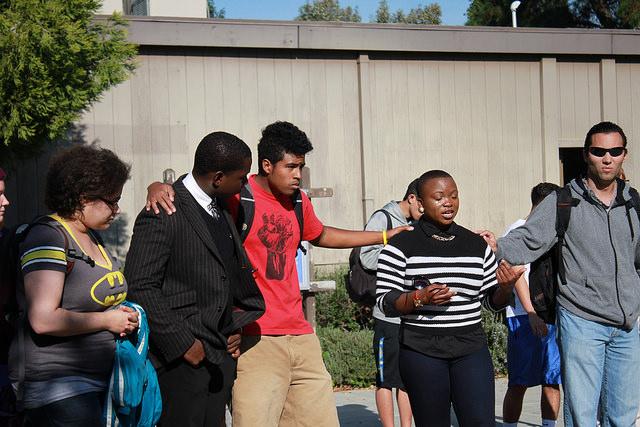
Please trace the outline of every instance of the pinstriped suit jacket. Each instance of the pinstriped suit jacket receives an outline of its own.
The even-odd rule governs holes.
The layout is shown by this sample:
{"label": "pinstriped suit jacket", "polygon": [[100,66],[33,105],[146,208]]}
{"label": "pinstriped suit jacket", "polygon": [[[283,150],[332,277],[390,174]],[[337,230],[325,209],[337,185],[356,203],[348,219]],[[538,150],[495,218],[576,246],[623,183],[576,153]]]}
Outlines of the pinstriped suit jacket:
{"label": "pinstriped suit jacket", "polygon": [[[199,209],[202,209],[184,186],[182,177],[174,184],[176,212],[169,216],[163,211],[158,215],[151,211],[142,210],[136,219],[130,248],[126,259],[125,274],[129,287],[128,299],[141,305],[147,312],[150,330],[150,351],[159,363],[166,364],[182,356],[198,337],[203,343],[208,361],[219,364],[226,355],[227,337],[231,331],[253,322],[264,313],[265,306],[263,298],[252,276],[251,268],[232,220],[227,211],[223,209],[223,215],[229,223],[241,262],[240,283],[230,283],[222,260]],[[232,327],[227,331],[219,331],[219,324],[229,298],[233,298],[231,287],[236,287]]]}

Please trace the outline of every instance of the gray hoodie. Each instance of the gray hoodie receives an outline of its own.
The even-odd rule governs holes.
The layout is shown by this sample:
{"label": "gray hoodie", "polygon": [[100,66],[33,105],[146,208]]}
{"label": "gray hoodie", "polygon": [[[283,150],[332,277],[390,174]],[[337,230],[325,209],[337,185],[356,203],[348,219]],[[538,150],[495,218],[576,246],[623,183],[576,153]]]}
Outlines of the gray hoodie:
{"label": "gray hoodie", "polygon": [[[378,257],[383,248],[382,244],[362,247],[360,255],[360,260],[362,264],[366,269],[374,271],[377,269]],[[391,217],[392,228],[408,224],[407,220],[404,215],[400,207],[398,202],[392,201],[385,205],[382,209],[388,212]],[[367,223],[365,229],[367,231],[381,231],[387,229],[387,217],[381,212],[376,212],[371,217]],[[400,317],[395,317],[391,318],[385,317],[376,304],[373,310],[373,315],[376,319],[398,324],[400,323]]]}
{"label": "gray hoodie", "polygon": [[[573,197],[580,200],[579,204],[571,209],[571,214],[562,249],[562,258],[564,262],[567,284],[560,284],[558,303],[572,313],[585,319],[628,329],[632,329],[638,317],[640,305],[640,280],[637,267],[640,263],[640,251],[639,247],[640,225],[635,209],[627,210],[625,203],[631,199],[628,188],[622,181],[618,181],[617,195],[610,207],[605,206],[581,180],[571,180],[570,186]],[[498,259],[503,258],[513,264],[525,264],[534,261],[551,248],[557,241],[555,226],[556,216],[556,192],[549,195],[532,211],[525,224],[498,240]]]}

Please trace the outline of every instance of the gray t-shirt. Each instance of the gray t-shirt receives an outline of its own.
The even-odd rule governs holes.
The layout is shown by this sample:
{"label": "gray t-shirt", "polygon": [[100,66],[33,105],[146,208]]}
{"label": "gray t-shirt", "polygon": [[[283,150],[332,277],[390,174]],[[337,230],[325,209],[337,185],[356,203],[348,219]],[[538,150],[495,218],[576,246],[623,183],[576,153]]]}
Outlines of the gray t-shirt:
{"label": "gray t-shirt", "polygon": [[[10,354],[10,378],[15,383],[18,379],[18,363],[21,358],[25,367],[25,400],[28,400],[29,383],[59,380],[66,377],[78,377],[90,379],[95,386],[96,381],[106,381],[111,373],[115,348],[115,337],[111,332],[105,331],[66,337],[58,337],[47,335],[39,335],[32,331],[27,321],[25,327],[24,351],[19,350],[16,338],[12,344]],[[108,261],[107,265],[96,262],[93,266],[81,259],[75,259],[73,268],[66,276],[60,307],[70,311],[83,312],[101,312],[109,309],[125,300],[127,291],[127,285],[118,262],[110,257],[100,245],[103,255]],[[65,253],[65,233],[68,243],[68,249],[73,250],[80,256],[84,253],[71,232],[57,223],[51,225],[34,225],[20,246],[22,276],[37,270],[67,271],[67,257]],[[25,310],[24,297],[24,283],[18,283],[17,296],[21,311]]]}

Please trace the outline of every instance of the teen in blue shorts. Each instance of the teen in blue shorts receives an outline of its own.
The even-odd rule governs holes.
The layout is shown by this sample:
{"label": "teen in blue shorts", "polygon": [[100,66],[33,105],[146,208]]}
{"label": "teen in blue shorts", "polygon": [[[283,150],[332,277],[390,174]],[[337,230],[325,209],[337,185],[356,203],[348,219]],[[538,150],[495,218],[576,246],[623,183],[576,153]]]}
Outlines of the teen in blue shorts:
{"label": "teen in blue shorts", "polygon": [[[516,426],[521,414],[523,398],[528,387],[542,385],[541,402],[542,427],[554,427],[558,416],[560,401],[560,356],[556,340],[556,325],[546,324],[534,311],[529,296],[528,285],[529,265],[515,286],[515,305],[506,308],[508,335],[507,358],[508,375],[509,381],[503,404],[503,426],[507,427]],[[542,183],[534,187],[531,195],[532,209],[549,194],[559,187],[554,184]],[[524,224],[526,220],[520,219],[507,229],[505,235],[512,230]]]}

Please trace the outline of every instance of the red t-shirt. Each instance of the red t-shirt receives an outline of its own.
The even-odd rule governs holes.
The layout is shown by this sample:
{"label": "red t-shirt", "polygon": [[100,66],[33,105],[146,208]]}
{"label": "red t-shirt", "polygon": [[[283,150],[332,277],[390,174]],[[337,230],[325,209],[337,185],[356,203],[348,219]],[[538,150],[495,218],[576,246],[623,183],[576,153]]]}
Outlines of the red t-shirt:
{"label": "red t-shirt", "polygon": [[[262,189],[255,181],[255,175],[251,175],[249,182],[255,202],[255,210],[253,222],[249,233],[244,243],[244,247],[255,271],[254,277],[265,301],[266,309],[264,315],[254,323],[245,327],[243,333],[247,335],[299,335],[312,333],[313,329],[304,318],[295,257],[300,239],[300,230],[291,200],[287,197],[280,199]],[[322,232],[323,225],[317,217],[309,198],[302,192],[303,219],[304,223],[303,240],[308,241],[318,238]],[[239,201],[238,194],[229,203],[231,213],[236,217]]]}

